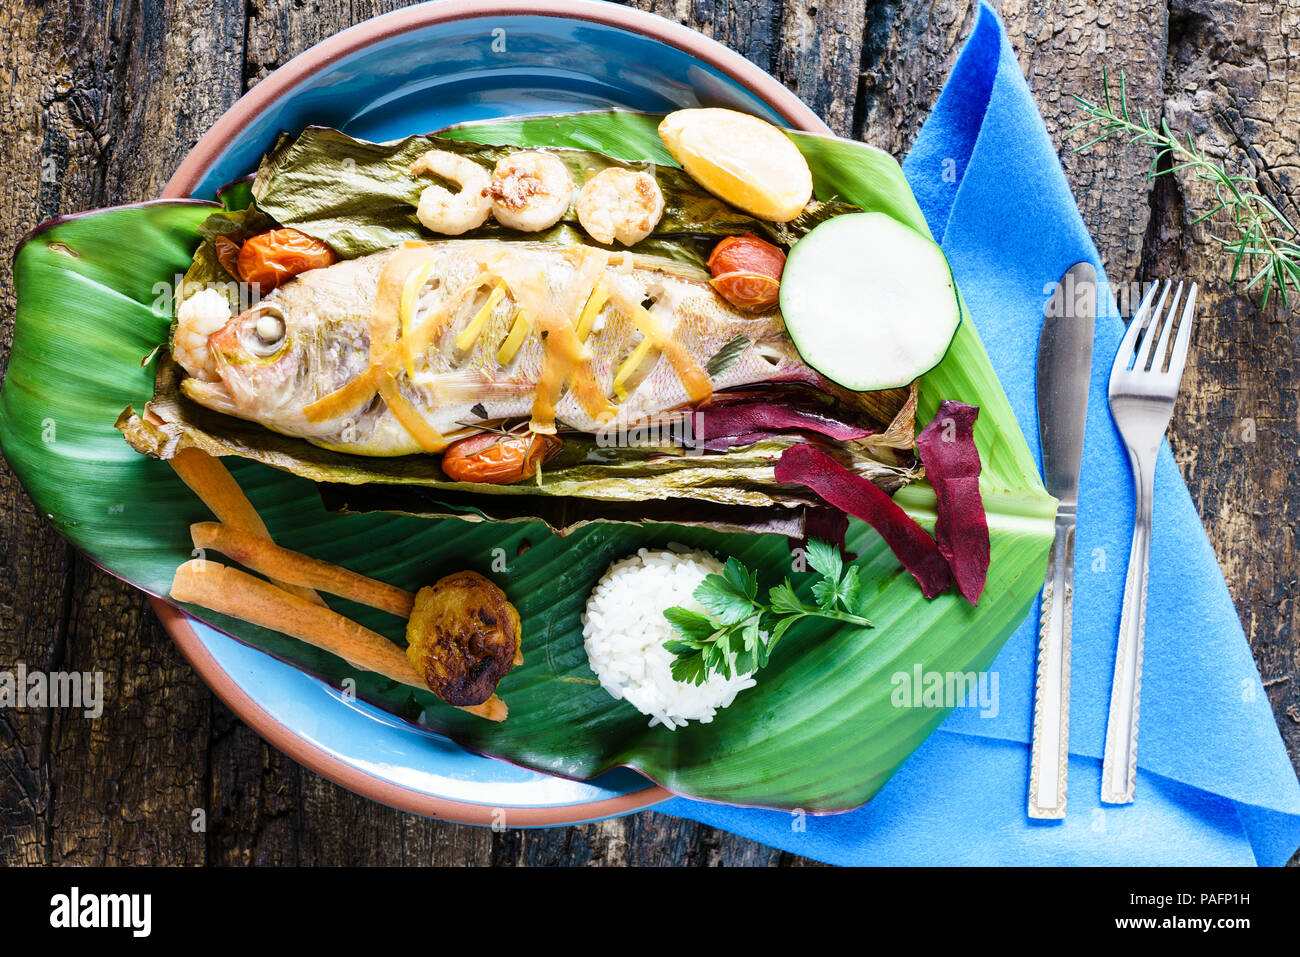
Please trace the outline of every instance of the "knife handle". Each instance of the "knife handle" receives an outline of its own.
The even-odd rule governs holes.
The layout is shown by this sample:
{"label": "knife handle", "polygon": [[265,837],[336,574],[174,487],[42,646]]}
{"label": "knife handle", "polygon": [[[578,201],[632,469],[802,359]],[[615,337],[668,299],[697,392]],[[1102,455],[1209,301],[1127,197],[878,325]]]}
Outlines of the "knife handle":
{"label": "knife handle", "polygon": [[1042,596],[1034,707],[1028,813],[1030,818],[1061,819],[1065,817],[1068,768],[1070,668],[1075,514],[1064,509],[1058,512],[1049,568]]}
{"label": "knife handle", "polygon": [[1139,457],[1131,454],[1136,484],[1136,511],[1133,537],[1126,580],[1107,728],[1103,756],[1101,801],[1110,804],[1125,804],[1134,802],[1137,764],[1138,729],[1153,508],[1153,490],[1155,455]]}

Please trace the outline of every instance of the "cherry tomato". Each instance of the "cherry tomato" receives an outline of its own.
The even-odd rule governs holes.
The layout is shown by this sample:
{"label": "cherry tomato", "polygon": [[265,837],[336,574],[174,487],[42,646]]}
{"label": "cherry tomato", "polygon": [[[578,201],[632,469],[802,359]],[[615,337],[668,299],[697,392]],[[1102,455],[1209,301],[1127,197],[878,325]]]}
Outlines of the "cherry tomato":
{"label": "cherry tomato", "polygon": [[244,281],[257,284],[261,292],[266,293],[302,272],[331,265],[337,258],[327,244],[295,229],[279,228],[252,237],[243,244],[238,256],[238,275]]}
{"label": "cherry tomato", "polygon": [[507,484],[533,477],[540,464],[560,450],[563,441],[552,435],[528,432],[520,434],[481,433],[458,441],[449,446],[443,455],[442,468],[451,480],[491,484]]}
{"label": "cherry tomato", "polygon": [[706,262],[713,275],[712,284],[719,294],[735,307],[747,312],[761,312],[775,305],[779,297],[779,285],[785,262],[785,254],[780,248],[753,235],[746,234],[724,238],[715,248]]}
{"label": "cherry tomato", "polygon": [[217,258],[222,267],[232,276],[238,278],[240,274],[238,260],[240,249],[239,244],[226,235],[217,235],[214,240],[215,249]]}
{"label": "cherry tomato", "polygon": [[765,311],[775,305],[779,298],[779,281],[763,274],[748,272],[732,272],[715,276],[711,283],[714,287],[730,304],[744,312],[756,313]]}

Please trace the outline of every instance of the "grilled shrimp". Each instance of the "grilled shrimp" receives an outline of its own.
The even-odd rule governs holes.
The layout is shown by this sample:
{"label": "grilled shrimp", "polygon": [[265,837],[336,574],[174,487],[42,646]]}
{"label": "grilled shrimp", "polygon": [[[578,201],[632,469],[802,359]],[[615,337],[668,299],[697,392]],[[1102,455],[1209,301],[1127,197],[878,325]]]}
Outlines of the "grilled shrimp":
{"label": "grilled shrimp", "polygon": [[607,245],[616,242],[630,246],[648,237],[662,217],[665,205],[663,195],[654,177],[645,173],[610,166],[589,178],[578,193],[575,206],[580,224],[593,239]]}
{"label": "grilled shrimp", "polygon": [[554,225],[568,210],[574,190],[573,181],[564,163],[553,154],[535,150],[516,153],[504,158],[497,163],[487,192],[496,220],[506,227],[528,232],[544,230]]}
{"label": "grilled shrimp", "polygon": [[458,235],[484,225],[493,207],[487,195],[490,180],[483,166],[449,151],[431,150],[412,163],[410,170],[414,176],[431,173],[460,186],[459,192],[453,193],[439,185],[428,185],[421,194],[416,215],[422,225],[435,232],[447,235]]}
{"label": "grilled shrimp", "polygon": [[218,290],[206,287],[181,302],[177,309],[177,326],[174,334],[172,348],[174,358],[190,376],[203,381],[215,382],[221,380],[209,346],[209,337],[223,328],[228,322],[232,315],[227,297]]}

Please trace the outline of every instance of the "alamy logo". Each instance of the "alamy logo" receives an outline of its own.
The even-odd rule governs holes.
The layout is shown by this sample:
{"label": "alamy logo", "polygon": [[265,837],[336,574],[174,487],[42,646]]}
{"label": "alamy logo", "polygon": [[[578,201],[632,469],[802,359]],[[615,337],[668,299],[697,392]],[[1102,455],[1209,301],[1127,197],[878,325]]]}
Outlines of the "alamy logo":
{"label": "alamy logo", "polygon": [[68,894],[56,894],[51,899],[50,925],[54,928],[130,928],[134,937],[148,937],[151,930],[151,894],[81,893],[78,887],[73,886]]}
{"label": "alamy logo", "polygon": [[0,708],[82,708],[85,718],[96,719],[103,714],[103,672],[45,672],[37,670],[29,671],[25,664],[19,664],[15,671],[0,671]]}
{"label": "alamy logo", "polygon": [[[697,430],[702,426],[703,412],[671,413],[628,420],[616,426],[602,426],[595,431],[596,445],[601,448],[645,448],[668,447],[680,448],[686,455],[699,454],[705,450],[705,443],[697,437]],[[736,444],[748,444],[739,440]]]}
{"label": "alamy logo", "polygon": [[897,708],[916,708],[949,709],[966,706],[979,708],[981,718],[995,718],[999,711],[998,695],[999,677],[997,672],[945,672],[923,671],[921,664],[915,664],[911,672],[896,672],[891,677],[892,692],[891,703]]}

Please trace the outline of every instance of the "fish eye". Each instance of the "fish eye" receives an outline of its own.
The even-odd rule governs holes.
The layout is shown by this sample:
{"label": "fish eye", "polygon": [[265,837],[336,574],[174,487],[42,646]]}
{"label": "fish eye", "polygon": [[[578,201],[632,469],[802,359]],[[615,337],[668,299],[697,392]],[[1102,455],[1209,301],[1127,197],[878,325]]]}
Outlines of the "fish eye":
{"label": "fish eye", "polygon": [[261,357],[268,357],[278,351],[285,340],[287,329],[283,316],[277,312],[265,311],[256,316],[253,322],[246,327],[245,337],[247,346],[252,353]]}
{"label": "fish eye", "polygon": [[285,334],[285,325],[282,318],[268,314],[264,314],[258,318],[256,325],[256,333],[260,341],[267,345],[275,344],[282,340]]}

